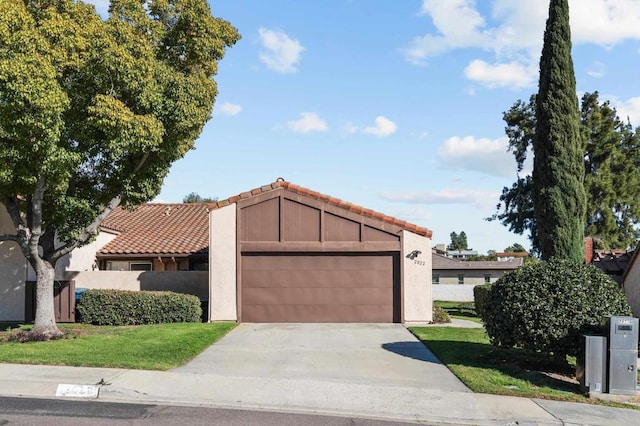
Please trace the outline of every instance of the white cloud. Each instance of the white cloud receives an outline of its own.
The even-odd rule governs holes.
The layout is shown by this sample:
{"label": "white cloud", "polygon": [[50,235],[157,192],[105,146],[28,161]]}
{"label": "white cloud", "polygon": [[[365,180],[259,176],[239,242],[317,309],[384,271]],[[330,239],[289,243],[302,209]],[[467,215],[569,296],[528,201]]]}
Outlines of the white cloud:
{"label": "white cloud", "polygon": [[416,204],[471,204],[479,207],[488,208],[494,207],[500,195],[500,192],[480,191],[465,189],[443,189],[436,191],[397,193],[388,192],[380,194],[380,197],[388,201],[401,202]]}
{"label": "white cloud", "polygon": [[511,87],[520,88],[529,87],[534,83],[537,76],[537,69],[530,67],[526,67],[522,64],[518,62],[491,64],[481,60],[473,60],[464,71],[465,76],[469,79],[491,88],[504,87]]}
{"label": "white cloud", "polygon": [[214,113],[217,113],[227,115],[234,116],[238,114],[242,111],[242,109],[241,105],[234,104],[227,102],[226,102],[218,107],[214,107]]}
{"label": "white cloud", "polygon": [[322,119],[315,113],[311,112],[304,112],[300,114],[301,118],[299,120],[289,121],[286,126],[291,130],[298,133],[305,133],[327,131],[328,129],[327,123]]}
{"label": "white cloud", "polygon": [[626,39],[640,39],[640,3],[636,0],[572,0],[570,4],[572,39],[575,43],[592,43],[604,46],[610,46],[618,43]]}
{"label": "white cloud", "polygon": [[506,177],[513,177],[516,170],[512,154],[507,152],[508,140],[506,137],[492,140],[484,138],[477,139],[472,136],[460,137],[456,137],[448,138],[445,142],[439,149],[439,156],[442,162],[455,169],[472,170],[495,176]]}
{"label": "white cloud", "polygon": [[615,105],[618,115],[623,122],[627,122],[628,117],[633,126],[640,126],[640,97],[634,97],[625,101],[621,101],[615,102]]}
{"label": "white cloud", "polygon": [[360,127],[350,122],[348,122],[341,127],[341,129],[344,133],[349,134],[359,133],[373,135],[380,138],[388,136],[396,132],[397,126],[394,122],[383,116],[376,116],[373,126],[364,127]]}
{"label": "white cloud", "polygon": [[587,72],[588,75],[594,78],[601,78],[605,76],[606,72],[606,66],[604,63],[600,62],[595,62],[588,68]]}
{"label": "white cloud", "polygon": [[293,73],[297,71],[297,67],[301,57],[301,53],[305,50],[298,40],[292,39],[284,32],[271,30],[261,27],[258,31],[264,49],[260,54],[260,59],[268,68],[281,73]]}
{"label": "white cloud", "polygon": [[[473,60],[465,71],[467,77],[490,88],[510,86],[516,87],[533,86],[533,79],[528,79],[537,68],[542,45],[545,23],[548,12],[548,1],[532,0],[495,0],[490,7],[490,16],[483,16],[477,8],[475,0],[423,0],[420,14],[431,17],[436,32],[415,37],[403,51],[406,60],[412,63],[422,63],[429,58],[457,49],[470,48],[492,52],[494,65],[488,65],[487,61]],[[608,47],[629,39],[640,39],[640,0],[570,0],[570,14],[573,44],[593,44]],[[513,77],[489,78],[489,71],[499,71],[513,73]]]}
{"label": "white cloud", "polygon": [[375,122],[374,126],[366,127],[360,131],[365,134],[370,134],[382,138],[390,135],[396,132],[397,128],[396,124],[394,122],[383,116],[378,116],[375,118]]}

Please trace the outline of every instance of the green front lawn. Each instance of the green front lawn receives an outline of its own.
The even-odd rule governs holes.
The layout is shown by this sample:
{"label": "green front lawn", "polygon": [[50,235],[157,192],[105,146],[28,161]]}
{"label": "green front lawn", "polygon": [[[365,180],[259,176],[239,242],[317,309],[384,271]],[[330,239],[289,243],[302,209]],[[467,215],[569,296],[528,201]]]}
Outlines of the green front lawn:
{"label": "green front lawn", "polygon": [[153,325],[116,327],[106,326],[95,326],[83,324],[58,324],[59,328],[65,333],[65,338],[48,342],[15,343],[6,341],[9,334],[18,331],[8,326],[0,328],[0,363],[38,364],[120,368],[156,370],[167,370],[183,365],[235,327],[236,323],[172,323]]}
{"label": "green front lawn", "polygon": [[490,344],[484,329],[441,327],[413,327],[409,330],[417,337],[463,382],[474,392],[483,393],[599,404],[629,408],[640,408],[634,405],[610,403],[588,398],[580,393],[579,387],[574,377],[575,369],[575,359],[569,359],[568,365],[555,365],[548,357],[530,354],[518,349],[508,349],[495,347]]}
{"label": "green front lawn", "polygon": [[451,318],[461,319],[476,322],[481,324],[482,320],[477,314],[473,302],[464,302],[442,301],[434,301],[434,305],[440,307],[446,311]]}

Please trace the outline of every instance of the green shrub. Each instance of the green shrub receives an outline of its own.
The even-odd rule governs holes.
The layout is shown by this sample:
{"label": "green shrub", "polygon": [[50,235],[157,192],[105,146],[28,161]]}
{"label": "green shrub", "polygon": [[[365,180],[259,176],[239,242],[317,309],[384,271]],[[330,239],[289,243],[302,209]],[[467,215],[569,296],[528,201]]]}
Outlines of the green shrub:
{"label": "green shrub", "polygon": [[617,284],[599,269],[590,265],[579,265],[566,260],[553,260],[525,266],[505,275],[493,284],[485,301],[484,311],[482,316],[486,330],[493,344],[508,347],[518,346],[528,350],[539,351],[559,357],[576,354],[580,343],[580,333],[601,332],[604,317],[608,315],[631,315],[631,311],[624,295]]}
{"label": "green shrub", "polygon": [[99,325],[128,325],[151,324],[179,322],[200,322],[202,311],[199,298],[195,296],[170,292],[106,290],[86,290],[76,304],[76,311],[81,322]]}
{"label": "green shrub", "polygon": [[441,307],[434,304],[433,307],[433,318],[432,322],[435,323],[450,323],[451,319],[449,315],[445,309]]}
{"label": "green shrub", "polygon": [[475,312],[480,316],[482,316],[485,309],[485,306],[488,295],[491,288],[492,284],[484,284],[475,286],[473,290],[474,296]]}

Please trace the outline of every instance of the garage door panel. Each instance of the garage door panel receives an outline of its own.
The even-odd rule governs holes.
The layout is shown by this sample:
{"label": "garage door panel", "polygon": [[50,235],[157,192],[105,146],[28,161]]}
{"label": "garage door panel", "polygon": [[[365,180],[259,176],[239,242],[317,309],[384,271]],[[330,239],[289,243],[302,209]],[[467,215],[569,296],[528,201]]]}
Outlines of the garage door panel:
{"label": "garage door panel", "polygon": [[242,295],[243,304],[248,305],[254,305],[258,304],[267,305],[329,305],[333,304],[350,305],[356,306],[365,304],[369,306],[382,307],[388,305],[393,296],[391,287],[387,289],[381,288],[361,288],[258,288],[244,289]]}
{"label": "garage door panel", "polygon": [[[348,322],[389,323],[394,321],[394,315],[393,308],[389,306],[382,307],[378,306],[362,305],[355,306],[343,305],[244,305],[247,311],[243,313],[243,321],[248,322],[264,322],[265,317],[270,322],[308,322],[312,323],[333,322],[343,323]],[[291,320],[295,317],[295,321]]]}
{"label": "garage door panel", "polygon": [[323,269],[332,270],[393,270],[393,259],[387,255],[368,255],[364,256],[350,255],[333,255],[329,256],[324,255],[289,255],[285,256],[269,255],[260,256],[252,255],[243,255],[242,260],[243,264],[242,267],[243,271],[258,270],[258,271],[273,270],[304,270],[311,271],[318,270],[321,264]]}
{"label": "garage door panel", "polygon": [[267,271],[253,270],[245,270],[242,275],[243,285],[243,289],[252,288],[276,287],[283,286],[297,288],[302,287],[311,288],[344,287],[392,288],[393,280],[393,270],[384,271],[368,270],[361,271],[349,270],[272,270]]}
{"label": "garage door panel", "polygon": [[241,265],[240,320],[247,322],[390,322],[399,321],[399,255],[395,253],[356,253],[352,254],[342,253],[302,254],[296,253],[242,253]]}

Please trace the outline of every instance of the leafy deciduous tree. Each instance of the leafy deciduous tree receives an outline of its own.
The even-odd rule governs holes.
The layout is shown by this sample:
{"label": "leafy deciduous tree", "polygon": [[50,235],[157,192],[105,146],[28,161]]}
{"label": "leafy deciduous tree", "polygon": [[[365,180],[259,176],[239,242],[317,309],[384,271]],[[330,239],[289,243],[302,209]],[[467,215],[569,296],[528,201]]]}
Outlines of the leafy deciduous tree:
{"label": "leafy deciduous tree", "polygon": [[0,4],[0,178],[0,196],[15,226],[16,234],[0,235],[0,241],[15,241],[37,274],[37,309],[33,331],[51,336],[59,335],[53,311],[54,264],[62,257],[93,238],[105,217],[120,204],[131,207],[150,200],[158,193],[171,164],[192,148],[211,112],[217,91],[213,77],[217,71],[217,63],[240,36],[228,22],[212,17],[207,0],[112,0],[106,22],[97,15],[93,6],[74,0],[3,0]]}
{"label": "leafy deciduous tree", "polygon": [[451,242],[447,248],[449,250],[468,250],[468,246],[466,233],[463,231],[460,232],[462,233],[458,234],[455,232],[450,233]]}
{"label": "leafy deciduous tree", "polygon": [[[634,129],[629,122],[625,123],[618,117],[615,108],[611,107],[608,101],[600,102],[598,92],[584,94],[581,101],[581,133],[583,137],[585,187],[587,200],[585,234],[593,236],[598,248],[627,248],[633,246],[640,236],[637,225],[640,221],[640,204],[636,202],[640,197],[640,128]],[[532,199],[533,183],[531,176],[521,177],[509,188],[503,188],[497,213],[488,220],[498,220],[512,231],[519,234],[528,233],[532,244],[532,251],[537,253],[539,247],[536,224],[533,214],[533,203]],[[509,148],[515,156],[518,171],[522,170],[533,141],[533,130],[535,126],[535,94],[528,102],[518,101],[503,116],[506,123],[506,132],[509,139]]]}
{"label": "leafy deciduous tree", "polygon": [[217,198],[207,197],[201,197],[198,193],[192,192],[183,198],[183,203],[213,203],[217,201],[218,200]]}

